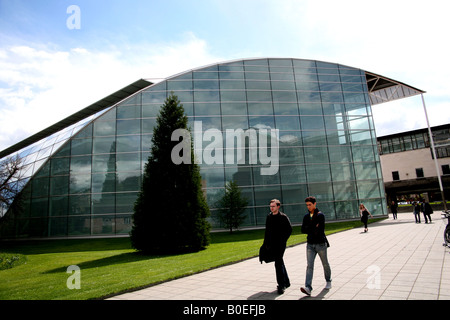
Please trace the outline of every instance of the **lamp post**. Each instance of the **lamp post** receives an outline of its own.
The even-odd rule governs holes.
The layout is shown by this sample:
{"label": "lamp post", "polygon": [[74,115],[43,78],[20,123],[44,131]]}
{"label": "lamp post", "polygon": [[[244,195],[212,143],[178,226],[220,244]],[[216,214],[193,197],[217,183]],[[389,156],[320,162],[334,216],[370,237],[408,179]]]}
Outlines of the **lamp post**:
{"label": "lamp post", "polygon": [[440,189],[442,199],[444,206],[444,210],[447,211],[446,201],[445,199],[442,182],[440,173],[436,154],[433,137],[431,129],[428,118],[425,102],[423,95],[421,92],[421,96],[427,124],[430,140],[432,152],[434,159],[436,171]]}

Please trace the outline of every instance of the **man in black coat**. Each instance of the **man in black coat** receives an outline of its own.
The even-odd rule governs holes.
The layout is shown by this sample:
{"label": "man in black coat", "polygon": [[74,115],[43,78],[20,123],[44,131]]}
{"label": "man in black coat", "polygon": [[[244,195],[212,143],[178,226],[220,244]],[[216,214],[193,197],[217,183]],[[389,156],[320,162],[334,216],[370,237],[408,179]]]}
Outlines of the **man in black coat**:
{"label": "man in black coat", "polygon": [[282,294],[290,285],[290,281],[284,263],[283,257],[286,247],[286,243],[292,232],[292,227],[289,219],[286,214],[279,211],[281,205],[280,200],[274,199],[270,201],[270,208],[271,212],[266,219],[266,228],[263,246],[270,255],[274,257],[277,283],[278,283],[278,293]]}

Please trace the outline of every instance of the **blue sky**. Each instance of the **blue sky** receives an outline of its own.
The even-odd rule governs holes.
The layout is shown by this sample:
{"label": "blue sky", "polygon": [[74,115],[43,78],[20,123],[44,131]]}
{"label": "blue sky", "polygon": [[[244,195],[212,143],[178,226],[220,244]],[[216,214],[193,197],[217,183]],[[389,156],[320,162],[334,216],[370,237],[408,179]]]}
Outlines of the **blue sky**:
{"label": "blue sky", "polygon": [[[431,126],[450,122],[450,69],[447,40],[450,29],[446,0],[423,1],[381,0],[374,2],[355,0],[238,0],[166,0],[162,1],[76,0],[0,0],[0,151],[9,146],[141,78],[164,78],[183,71],[226,60],[257,57],[285,57],[313,59],[344,64],[383,75],[427,91],[424,96]],[[374,106],[373,111],[377,134],[381,135],[427,127],[421,99],[417,96],[399,101]],[[74,15],[66,9],[75,4],[80,10],[80,29],[70,29],[66,22]]]}

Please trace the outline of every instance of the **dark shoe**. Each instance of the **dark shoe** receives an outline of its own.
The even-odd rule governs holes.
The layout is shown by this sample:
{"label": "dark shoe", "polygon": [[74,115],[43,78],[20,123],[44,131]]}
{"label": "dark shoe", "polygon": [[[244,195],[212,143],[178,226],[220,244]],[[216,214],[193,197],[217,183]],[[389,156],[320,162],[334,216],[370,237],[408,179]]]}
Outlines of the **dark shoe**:
{"label": "dark shoe", "polygon": [[286,288],[285,287],[277,286],[277,290],[278,294],[283,294],[284,293]]}
{"label": "dark shoe", "polygon": [[301,287],[300,290],[301,292],[309,296],[311,295],[311,290],[307,287]]}

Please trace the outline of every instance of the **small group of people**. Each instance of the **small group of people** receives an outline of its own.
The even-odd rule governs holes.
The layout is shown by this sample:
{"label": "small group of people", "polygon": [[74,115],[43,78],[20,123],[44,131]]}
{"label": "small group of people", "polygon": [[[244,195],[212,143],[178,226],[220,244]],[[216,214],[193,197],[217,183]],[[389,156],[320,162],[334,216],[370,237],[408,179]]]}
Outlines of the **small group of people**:
{"label": "small group of people", "polygon": [[431,223],[431,215],[433,212],[432,208],[428,201],[424,201],[421,203],[418,201],[414,202],[413,203],[413,211],[416,223],[421,223],[420,214],[422,211],[425,221],[425,223]]}
{"label": "small group of people", "polygon": [[[325,289],[329,290],[331,287],[331,269],[327,257],[327,250],[329,244],[324,232],[325,228],[325,216],[317,207],[317,203],[315,197],[310,196],[305,199],[305,203],[308,210],[304,217],[301,229],[302,233],[307,234],[307,246],[306,248],[307,262],[305,285],[299,289],[306,295],[311,295],[315,256],[319,255],[323,266],[326,283]],[[260,250],[260,261],[275,262],[275,267],[278,293],[281,294],[285,292],[286,288],[290,287],[290,281],[283,259],[287,241],[292,232],[292,227],[289,219],[287,215],[280,211],[281,204],[278,199],[272,199],[269,204],[271,211],[266,220],[266,227],[264,241],[261,249],[269,254],[263,258]]]}
{"label": "small group of people", "polygon": [[[425,220],[425,223],[431,223],[431,216],[430,216],[433,212],[432,208],[428,201],[425,200],[421,202],[420,201],[416,201],[412,203],[413,209],[413,213],[415,218],[415,222],[417,223],[421,223],[420,213],[422,212]],[[391,212],[393,216],[393,219],[396,220],[397,218],[398,206],[396,202],[392,201],[390,205]]]}

